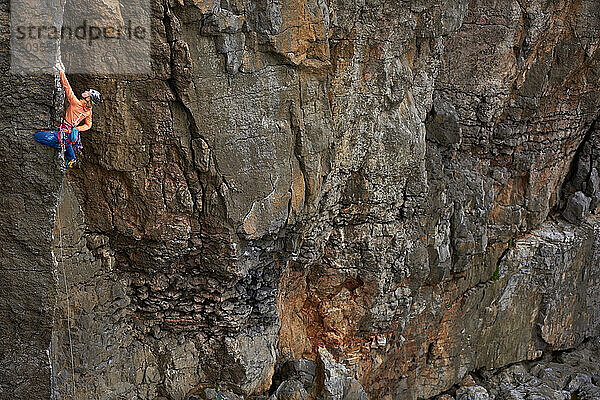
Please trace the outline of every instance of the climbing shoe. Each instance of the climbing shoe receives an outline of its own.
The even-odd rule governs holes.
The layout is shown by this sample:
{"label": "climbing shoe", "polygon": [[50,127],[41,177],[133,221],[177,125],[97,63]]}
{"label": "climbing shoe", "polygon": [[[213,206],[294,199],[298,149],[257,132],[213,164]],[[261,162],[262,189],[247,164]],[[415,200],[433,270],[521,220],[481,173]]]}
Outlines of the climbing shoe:
{"label": "climbing shoe", "polygon": [[71,169],[76,168],[78,167],[78,163],[76,159],[73,159],[67,162],[67,168]]}

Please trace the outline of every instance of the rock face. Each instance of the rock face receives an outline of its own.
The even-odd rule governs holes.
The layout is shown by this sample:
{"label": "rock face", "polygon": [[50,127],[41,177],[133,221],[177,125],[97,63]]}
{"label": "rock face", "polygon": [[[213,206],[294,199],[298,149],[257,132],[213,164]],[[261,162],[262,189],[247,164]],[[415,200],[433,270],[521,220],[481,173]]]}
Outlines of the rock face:
{"label": "rock face", "polygon": [[[152,1],[152,74],[140,76],[69,76],[77,94],[90,86],[100,89],[106,100],[94,110],[94,127],[83,135],[82,169],[67,172],[57,207],[61,175],[53,150],[30,141],[31,134],[60,114],[52,76],[34,78],[3,75],[5,98],[1,117],[4,180],[0,189],[7,213],[0,224],[2,284],[0,318],[7,331],[1,348],[0,398],[45,398],[53,391],[62,398],[143,399],[243,398],[256,395],[280,399],[412,399],[433,397],[454,387],[468,372],[498,368],[575,347],[600,334],[600,221],[595,213],[599,200],[598,122],[600,117],[600,11],[595,0],[401,1],[289,0]],[[498,388],[481,383],[455,393],[458,399],[493,398]],[[584,370],[569,393],[592,393],[596,382]],[[73,0],[66,7],[82,8],[82,2]]]}
{"label": "rock face", "polygon": [[[39,130],[44,130],[51,126],[61,111],[61,100],[56,85],[58,81],[49,75],[36,77],[9,75],[10,65],[9,38],[4,28],[0,38],[0,63],[1,67],[0,84],[3,101],[0,105],[0,186],[2,214],[0,221],[0,329],[2,340],[0,344],[0,399],[48,398],[50,391],[50,371],[47,352],[53,327],[56,285],[54,274],[55,266],[53,251],[53,232],[57,202],[62,173],[60,166],[63,161],[58,159],[55,152],[39,148],[33,140],[33,134]],[[8,3],[3,1],[0,10],[0,17],[3,28],[9,24]]]}
{"label": "rock face", "polygon": [[[477,399],[490,398],[514,400],[523,399],[538,399],[567,400],[575,398],[586,400],[600,399],[600,389],[597,385],[600,381],[600,345],[597,339],[586,341],[575,349],[545,354],[539,361],[518,363],[494,372],[488,371],[477,377],[477,382],[484,386],[475,385],[459,387],[456,391],[456,399],[471,398]],[[472,397],[465,397],[467,394]]]}

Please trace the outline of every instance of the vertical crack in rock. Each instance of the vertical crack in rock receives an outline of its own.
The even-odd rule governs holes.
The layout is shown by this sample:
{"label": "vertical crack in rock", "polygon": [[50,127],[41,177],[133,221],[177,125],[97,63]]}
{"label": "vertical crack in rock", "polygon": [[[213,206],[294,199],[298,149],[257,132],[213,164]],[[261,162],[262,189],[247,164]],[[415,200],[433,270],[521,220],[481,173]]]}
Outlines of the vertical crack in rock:
{"label": "vertical crack in rock", "polygon": [[[3,99],[0,116],[0,171],[2,175],[0,186],[3,213],[0,222],[0,274],[2,281],[0,292],[0,321],[3,339],[0,348],[0,398],[48,398],[51,386],[49,354],[53,307],[55,302],[56,283],[53,274],[56,260],[53,253],[52,234],[60,183],[63,171],[60,167],[61,161],[54,150],[40,145],[33,140],[33,133],[53,127],[61,110],[56,106],[60,101],[56,88],[56,78],[50,74],[40,75],[11,74],[11,55],[16,63],[16,54],[10,54],[10,31],[4,28],[0,37],[3,44],[0,54],[2,69],[0,83]],[[0,16],[4,27],[18,23],[19,15],[10,16],[9,3],[5,1],[0,8]],[[26,3],[14,8],[21,11]]]}

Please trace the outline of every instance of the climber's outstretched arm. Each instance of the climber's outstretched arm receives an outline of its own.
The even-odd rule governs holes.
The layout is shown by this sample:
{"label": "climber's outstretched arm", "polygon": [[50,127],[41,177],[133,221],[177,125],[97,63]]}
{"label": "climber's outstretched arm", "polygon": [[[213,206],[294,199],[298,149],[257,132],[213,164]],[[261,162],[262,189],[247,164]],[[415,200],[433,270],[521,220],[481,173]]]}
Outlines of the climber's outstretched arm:
{"label": "climber's outstretched arm", "polygon": [[61,82],[65,90],[66,97],[70,104],[78,104],[79,102],[73,91],[63,70],[59,70],[59,71]]}

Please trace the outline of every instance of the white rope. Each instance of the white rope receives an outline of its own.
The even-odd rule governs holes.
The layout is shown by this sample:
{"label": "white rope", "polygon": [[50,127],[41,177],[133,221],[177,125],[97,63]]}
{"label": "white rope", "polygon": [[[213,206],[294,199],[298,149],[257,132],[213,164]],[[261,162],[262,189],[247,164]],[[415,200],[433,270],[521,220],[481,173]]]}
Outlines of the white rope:
{"label": "white rope", "polygon": [[73,348],[71,330],[71,325],[70,312],[71,314],[68,286],[66,276],[66,269],[64,261],[61,227],[60,212],[60,207],[62,203],[62,190],[66,175],[66,172],[62,179],[59,195],[59,205],[57,208],[57,215],[59,238],[59,244],[60,248],[62,269],[64,282],[66,299],[67,307],[67,311],[68,333],[70,349],[71,365],[72,389],[72,399],[75,399],[75,384],[74,363]]}

